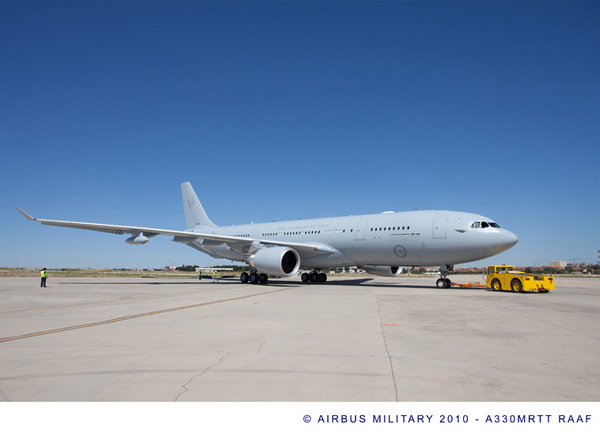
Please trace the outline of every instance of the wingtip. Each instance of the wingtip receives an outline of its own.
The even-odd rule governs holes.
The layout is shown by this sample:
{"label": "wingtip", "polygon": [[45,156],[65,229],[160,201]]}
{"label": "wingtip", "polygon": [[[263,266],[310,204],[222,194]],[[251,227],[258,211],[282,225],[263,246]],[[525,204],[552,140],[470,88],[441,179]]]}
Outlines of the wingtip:
{"label": "wingtip", "polygon": [[28,220],[31,221],[35,220],[34,218],[18,207],[16,207],[19,212]]}

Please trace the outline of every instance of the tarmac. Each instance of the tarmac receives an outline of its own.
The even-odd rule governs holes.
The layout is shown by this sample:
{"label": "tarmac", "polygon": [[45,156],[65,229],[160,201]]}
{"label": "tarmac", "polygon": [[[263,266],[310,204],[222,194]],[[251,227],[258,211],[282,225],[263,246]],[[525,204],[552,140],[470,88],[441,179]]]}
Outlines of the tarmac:
{"label": "tarmac", "polygon": [[[600,278],[557,278],[556,290],[547,294],[499,292],[478,288],[435,288],[436,277],[415,278],[403,277],[393,278],[354,276],[332,277],[326,284],[304,284],[298,279],[271,279],[268,285],[241,284],[237,278],[213,283],[209,280],[130,278],[53,278],[50,274],[47,288],[39,288],[39,278],[0,278],[0,401],[29,402],[402,402],[527,401],[596,402],[600,397]],[[472,278],[454,277],[458,282]]]}

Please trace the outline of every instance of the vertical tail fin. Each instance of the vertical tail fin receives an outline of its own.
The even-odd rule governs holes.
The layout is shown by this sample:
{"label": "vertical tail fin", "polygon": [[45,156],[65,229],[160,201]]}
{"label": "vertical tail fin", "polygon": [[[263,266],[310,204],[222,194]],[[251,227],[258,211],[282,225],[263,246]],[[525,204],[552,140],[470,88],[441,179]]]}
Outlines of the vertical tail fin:
{"label": "vertical tail fin", "polygon": [[181,183],[182,194],[187,230],[192,229],[199,225],[204,226],[216,226],[208,217],[197,197],[197,196],[189,182]]}

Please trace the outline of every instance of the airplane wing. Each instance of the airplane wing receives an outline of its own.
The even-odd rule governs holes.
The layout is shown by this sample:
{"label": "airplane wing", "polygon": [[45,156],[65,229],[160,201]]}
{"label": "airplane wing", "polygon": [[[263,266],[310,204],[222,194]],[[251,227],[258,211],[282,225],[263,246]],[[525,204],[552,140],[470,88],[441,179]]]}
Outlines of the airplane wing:
{"label": "airplane wing", "polygon": [[46,225],[56,226],[96,231],[117,234],[137,234],[144,233],[145,236],[152,237],[160,234],[165,235],[169,235],[188,238],[192,241],[201,237],[201,235],[187,231],[168,230],[135,226],[130,226],[103,224],[83,222],[68,221],[41,219],[34,218],[19,208],[16,208],[30,221],[40,222],[41,224]]}
{"label": "airplane wing", "polygon": [[308,254],[329,254],[338,253],[339,251],[328,245],[321,243],[299,243],[279,241],[259,240],[259,243],[266,245],[271,245],[287,247],[297,250],[301,254],[305,253]]}
{"label": "airplane wing", "polygon": [[252,238],[222,235],[211,233],[202,233],[191,231],[185,231],[151,228],[146,227],[117,225],[82,222],[41,219],[34,218],[19,208],[17,208],[27,220],[38,222],[45,225],[82,229],[122,235],[122,234],[143,235],[148,238],[160,235],[174,236],[176,241],[190,243],[199,239],[207,240],[235,245],[256,243],[267,245],[286,246],[300,251],[314,253],[336,253],[337,251],[327,245],[320,243],[291,243],[279,241],[257,240]]}

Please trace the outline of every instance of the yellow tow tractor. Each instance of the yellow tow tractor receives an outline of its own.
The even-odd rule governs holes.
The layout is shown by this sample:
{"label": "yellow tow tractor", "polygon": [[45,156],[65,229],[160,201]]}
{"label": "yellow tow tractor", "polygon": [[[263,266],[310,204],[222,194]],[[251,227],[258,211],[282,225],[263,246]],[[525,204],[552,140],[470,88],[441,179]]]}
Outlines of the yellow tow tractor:
{"label": "yellow tow tractor", "polygon": [[546,293],[555,289],[555,280],[553,275],[541,275],[531,274],[514,270],[514,267],[509,265],[492,265],[488,266],[486,283],[488,288],[495,290],[510,290],[518,292],[524,292],[537,291],[541,293]]}

